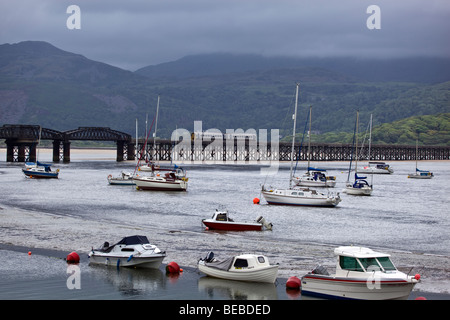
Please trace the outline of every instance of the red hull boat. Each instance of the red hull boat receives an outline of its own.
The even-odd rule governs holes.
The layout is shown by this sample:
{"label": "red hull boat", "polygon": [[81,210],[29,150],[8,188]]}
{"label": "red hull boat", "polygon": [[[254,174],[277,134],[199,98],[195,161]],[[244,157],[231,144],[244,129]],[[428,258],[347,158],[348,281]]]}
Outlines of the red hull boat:
{"label": "red hull boat", "polygon": [[232,219],[228,217],[228,213],[225,211],[216,211],[212,218],[202,220],[203,224],[211,230],[236,231],[261,231],[265,229],[272,230],[272,224],[265,222],[264,217],[259,217],[256,221],[252,222],[237,222]]}

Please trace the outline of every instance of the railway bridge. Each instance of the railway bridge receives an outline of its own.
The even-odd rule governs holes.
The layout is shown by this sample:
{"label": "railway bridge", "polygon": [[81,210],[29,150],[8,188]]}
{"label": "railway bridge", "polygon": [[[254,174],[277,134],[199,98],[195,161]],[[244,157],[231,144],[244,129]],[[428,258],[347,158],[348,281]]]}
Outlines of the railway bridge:
{"label": "railway bridge", "polygon": [[[128,134],[105,127],[82,127],[62,132],[34,125],[3,125],[0,129],[0,139],[4,139],[7,147],[6,162],[15,162],[36,161],[36,150],[40,135],[40,140],[52,140],[53,148],[53,162],[70,162],[70,142],[75,140],[108,141],[115,141],[117,146],[116,160],[119,161],[140,159],[193,162],[214,161],[218,163],[225,162],[257,163],[261,161],[290,161],[292,144],[280,142],[273,146],[268,142],[260,145],[255,141],[233,139],[231,143],[224,139],[222,143],[215,141],[198,141],[192,140],[183,142],[184,148],[178,148],[179,142],[158,139],[154,142],[151,138],[146,144],[144,139],[135,140]],[[354,149],[351,144],[333,144],[311,143],[311,150],[306,146],[295,144],[294,149],[294,160],[307,161],[309,153],[311,161],[351,161]],[[367,148],[358,152],[360,159],[380,161],[411,160],[416,160],[416,145],[376,145],[372,144],[369,156]],[[417,156],[418,160],[450,160],[450,146],[419,146]]]}

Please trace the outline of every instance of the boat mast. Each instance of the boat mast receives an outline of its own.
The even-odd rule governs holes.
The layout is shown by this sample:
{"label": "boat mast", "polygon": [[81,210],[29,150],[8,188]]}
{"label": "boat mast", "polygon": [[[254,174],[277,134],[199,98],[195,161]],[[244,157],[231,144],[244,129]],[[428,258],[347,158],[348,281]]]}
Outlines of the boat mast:
{"label": "boat mast", "polygon": [[290,174],[289,186],[291,189],[292,184],[293,172],[293,163],[294,149],[295,139],[296,123],[297,113],[298,101],[299,83],[297,83],[296,88],[296,92],[295,109],[293,117],[294,122],[293,127],[293,134],[291,151],[291,155]]}
{"label": "boat mast", "polygon": [[359,111],[357,111],[356,125],[355,146],[355,177],[356,179],[357,172],[358,154],[357,149],[358,151],[358,135],[359,117]]}
{"label": "boat mast", "polygon": [[369,141],[368,156],[368,160],[370,163],[371,155],[371,142],[372,126],[372,113],[370,116],[369,133]]}
{"label": "boat mast", "polygon": [[158,117],[159,107],[160,97],[158,94],[157,107],[156,115],[155,126],[155,131],[153,135],[154,141],[153,147],[154,151],[154,157],[153,161],[155,161],[156,157],[156,141],[157,125]]}
{"label": "boat mast", "polygon": [[40,149],[41,137],[42,128],[43,127],[39,126],[39,136],[38,145],[37,156],[35,164],[36,169],[38,166],[38,162]]}
{"label": "boat mast", "polygon": [[311,128],[312,110],[312,106],[310,106],[309,115],[309,130],[308,134],[309,138],[308,143],[308,163],[307,172],[309,172],[310,165],[310,161],[311,145]]}

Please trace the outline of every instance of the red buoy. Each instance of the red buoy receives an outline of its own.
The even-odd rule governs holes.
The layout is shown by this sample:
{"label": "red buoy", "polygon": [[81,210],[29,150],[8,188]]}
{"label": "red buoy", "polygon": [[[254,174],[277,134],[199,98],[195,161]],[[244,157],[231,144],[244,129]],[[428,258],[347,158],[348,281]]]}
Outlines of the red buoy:
{"label": "red buoy", "polygon": [[179,265],[175,262],[171,262],[167,264],[166,269],[166,273],[175,274],[173,273],[177,274],[180,273],[180,269]]}
{"label": "red buoy", "polygon": [[260,203],[260,199],[256,197],[253,199],[253,204],[259,204]]}
{"label": "red buoy", "polygon": [[79,255],[75,252],[71,252],[67,257],[66,259],[67,263],[79,263],[80,259]]}
{"label": "red buoy", "polygon": [[296,290],[300,289],[301,284],[301,280],[298,278],[294,276],[293,276],[289,278],[286,283],[286,287],[289,289],[296,289]]}

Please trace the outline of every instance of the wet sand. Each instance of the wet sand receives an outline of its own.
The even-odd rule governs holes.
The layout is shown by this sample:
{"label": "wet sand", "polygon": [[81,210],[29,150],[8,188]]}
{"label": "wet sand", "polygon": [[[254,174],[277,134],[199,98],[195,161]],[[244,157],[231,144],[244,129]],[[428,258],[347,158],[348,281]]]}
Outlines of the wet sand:
{"label": "wet sand", "polygon": [[[196,269],[198,259],[203,257],[208,251],[214,251],[216,256],[256,252],[265,254],[272,264],[279,263],[279,283],[292,276],[300,277],[310,271],[318,264],[322,264],[331,270],[334,268],[333,246],[323,244],[305,243],[297,241],[274,244],[269,241],[242,242],[242,237],[235,237],[231,234],[207,231],[194,232],[179,230],[166,230],[147,227],[145,229],[132,224],[127,225],[85,220],[73,217],[57,215],[2,206],[0,210],[0,217],[2,233],[0,249],[8,248],[18,250],[35,252],[43,249],[47,252],[57,252],[60,257],[74,251],[85,257],[92,247],[97,247],[105,241],[119,240],[125,235],[139,234],[148,235],[152,242],[162,249],[167,251],[167,256],[163,263],[174,261],[184,268],[192,270]],[[440,255],[388,250],[379,247],[380,251],[391,253],[394,262],[401,271],[413,274],[420,273],[422,282],[415,286],[412,296],[427,296],[439,299],[450,299],[449,273],[450,257]],[[94,235],[91,231],[93,222],[97,231]],[[205,248],[201,252],[198,248]]]}

